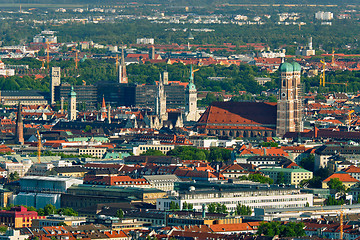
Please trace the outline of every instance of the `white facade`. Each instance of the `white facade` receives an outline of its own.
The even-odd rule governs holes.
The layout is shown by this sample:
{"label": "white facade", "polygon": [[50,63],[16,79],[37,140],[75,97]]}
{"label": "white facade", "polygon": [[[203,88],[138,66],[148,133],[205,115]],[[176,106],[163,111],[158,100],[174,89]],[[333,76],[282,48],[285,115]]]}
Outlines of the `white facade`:
{"label": "white facade", "polygon": [[137,40],[137,44],[152,44],[153,46],[154,42],[154,38],[140,38],[138,39]]}
{"label": "white facade", "polygon": [[319,20],[332,20],[333,18],[333,13],[331,12],[326,12],[320,11],[315,13],[315,18]]}
{"label": "white facade", "polygon": [[30,192],[46,192],[61,193],[66,192],[66,190],[74,184],[82,184],[83,180],[73,178],[65,177],[53,177],[31,176],[27,176],[20,179],[20,189],[21,191]]}
{"label": "white facade", "polygon": [[175,148],[175,145],[168,145],[160,144],[159,140],[158,142],[154,141],[155,142],[150,142],[147,144],[143,144],[136,147],[133,147],[133,152],[135,156],[138,156],[147,151],[148,149],[157,150],[161,151],[164,155],[165,154],[169,151]]}
{"label": "white facade", "polygon": [[224,193],[210,192],[199,194],[194,193],[184,194],[178,197],[172,197],[161,199],[157,199],[156,209],[161,210],[169,210],[171,201],[179,204],[179,206],[183,206],[183,203],[193,204],[195,211],[202,211],[202,204],[208,205],[212,203],[216,203],[225,204],[228,211],[235,211],[238,204],[249,206],[253,209],[256,208],[290,208],[305,207],[308,203],[309,207],[313,205],[313,194],[301,194],[299,190],[295,190],[283,191],[279,190],[259,191],[253,190],[255,191],[251,191]]}
{"label": "white facade", "polygon": [[29,239],[30,236],[28,235],[24,235],[26,234],[22,235],[20,232],[20,230],[9,229],[9,231],[8,229],[4,235],[0,235],[0,239],[3,240],[24,240]]}

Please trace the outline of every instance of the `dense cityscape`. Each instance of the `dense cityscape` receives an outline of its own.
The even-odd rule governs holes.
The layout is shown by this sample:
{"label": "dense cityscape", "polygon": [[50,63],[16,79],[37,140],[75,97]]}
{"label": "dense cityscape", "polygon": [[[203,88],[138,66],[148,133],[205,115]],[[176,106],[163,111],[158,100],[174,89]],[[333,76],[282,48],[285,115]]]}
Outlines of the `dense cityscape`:
{"label": "dense cityscape", "polygon": [[357,1],[336,3],[319,0],[313,3],[238,1],[157,1],[120,2],[104,1],[50,2],[29,0],[0,3],[0,239],[18,240],[91,239],[137,240],[174,239],[186,240],[277,239],[360,239],[360,107],[360,24],[360,6]]}

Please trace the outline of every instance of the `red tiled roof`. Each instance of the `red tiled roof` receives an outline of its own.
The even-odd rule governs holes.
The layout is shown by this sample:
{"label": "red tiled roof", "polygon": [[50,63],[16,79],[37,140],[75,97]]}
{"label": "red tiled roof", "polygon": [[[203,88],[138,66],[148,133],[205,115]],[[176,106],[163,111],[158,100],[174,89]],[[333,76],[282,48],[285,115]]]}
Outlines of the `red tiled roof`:
{"label": "red tiled roof", "polygon": [[241,126],[245,129],[259,129],[266,128],[270,126],[276,126],[276,104],[270,103],[244,102],[217,102],[209,106],[199,120],[198,123],[200,125],[207,124],[206,128],[221,128],[221,127],[229,129],[234,128],[238,128],[235,126]]}
{"label": "red tiled roof", "polygon": [[328,182],[332,179],[338,178],[340,181],[344,183],[345,182],[358,182],[360,181],[356,179],[347,173],[335,173],[333,174],[326,179],[322,181],[324,182]]}
{"label": "red tiled roof", "polygon": [[348,168],[341,170],[348,173],[360,173],[360,168],[357,167],[353,165],[351,166],[348,167]]}

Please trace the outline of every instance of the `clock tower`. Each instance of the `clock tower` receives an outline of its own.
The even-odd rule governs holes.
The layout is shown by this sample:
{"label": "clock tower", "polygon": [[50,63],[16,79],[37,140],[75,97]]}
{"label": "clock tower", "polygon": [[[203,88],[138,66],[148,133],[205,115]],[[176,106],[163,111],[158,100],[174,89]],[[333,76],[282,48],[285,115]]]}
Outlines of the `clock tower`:
{"label": "clock tower", "polygon": [[295,62],[291,64],[286,62],[279,67],[281,74],[281,79],[280,83],[281,85],[278,98],[277,111],[277,117],[276,136],[282,137],[285,133],[290,132],[298,132],[303,131],[302,120],[302,102],[300,94],[301,85],[300,82],[301,66]]}

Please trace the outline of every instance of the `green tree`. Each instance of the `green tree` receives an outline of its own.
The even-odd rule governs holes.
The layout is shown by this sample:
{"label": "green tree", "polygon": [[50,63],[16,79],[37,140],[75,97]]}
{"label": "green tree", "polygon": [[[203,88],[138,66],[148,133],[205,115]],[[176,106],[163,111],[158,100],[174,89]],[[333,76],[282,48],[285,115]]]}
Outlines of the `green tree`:
{"label": "green tree", "polygon": [[19,173],[16,171],[12,173],[10,173],[9,178],[10,181],[16,181],[20,179]]}
{"label": "green tree", "polygon": [[44,208],[44,212],[45,216],[51,215],[56,213],[56,209],[54,205],[50,204],[47,204]]}
{"label": "green tree", "polygon": [[182,209],[185,210],[189,209],[188,208],[188,205],[186,201],[185,203],[184,201]]}
{"label": "green tree", "polygon": [[38,210],[37,208],[37,212],[39,216],[45,216],[45,212],[43,208],[39,208]]}
{"label": "green tree", "polygon": [[329,206],[334,205],[342,205],[346,202],[341,198],[342,199],[338,199],[338,200],[331,196],[330,196],[326,199],[325,204],[325,205]]}
{"label": "green tree", "polygon": [[216,203],[210,203],[207,208],[207,211],[210,213],[216,213]]}
{"label": "green tree", "polygon": [[260,144],[262,145],[260,146],[265,147],[278,147],[278,143],[274,142],[264,142]]}
{"label": "green tree", "polygon": [[314,154],[310,154],[310,155],[302,159],[301,158],[300,165],[300,166],[307,170],[312,171],[314,170],[314,166],[315,158]]}
{"label": "green tree", "polygon": [[330,189],[333,189],[337,191],[335,192],[345,192],[346,188],[344,184],[338,179],[340,178],[333,178],[326,184],[328,185]]}
{"label": "green tree", "polygon": [[85,132],[91,132],[92,128],[90,125],[86,125],[84,131]]}
{"label": "green tree", "polygon": [[280,237],[298,237],[305,236],[305,229],[304,231],[305,226],[302,222],[298,223],[290,222],[286,224],[282,224],[281,222],[273,221],[271,222],[264,223],[266,222],[264,222],[259,225],[257,233],[258,235],[262,235],[273,237],[276,235]]}
{"label": "green tree", "polygon": [[283,172],[279,172],[277,176],[277,180],[276,183],[279,184],[284,184],[285,182],[285,174]]}
{"label": "green tree", "polygon": [[148,156],[165,156],[165,154],[163,154],[160,150],[148,149],[147,151],[139,155]]}
{"label": "green tree", "polygon": [[236,207],[235,214],[238,215],[251,215],[252,213],[252,209],[248,206],[242,205],[239,203]]}
{"label": "green tree", "polygon": [[116,217],[120,218],[118,219],[123,219],[124,215],[124,213],[122,209],[118,209],[116,213]]}
{"label": "green tree", "polygon": [[179,210],[180,208],[179,204],[174,202],[175,201],[171,201],[170,204],[170,210]]}
{"label": "green tree", "polygon": [[74,209],[70,208],[61,208],[57,210],[57,213],[61,215],[70,216],[78,216],[78,211],[77,213]]}
{"label": "green tree", "polygon": [[8,227],[6,226],[0,226],[0,232],[5,233],[7,231]]}
{"label": "green tree", "polygon": [[247,176],[242,176],[238,178],[242,180],[247,180],[255,182],[265,183],[272,184],[274,183],[273,179],[263,176],[261,174],[255,173],[257,174],[250,174]]}

